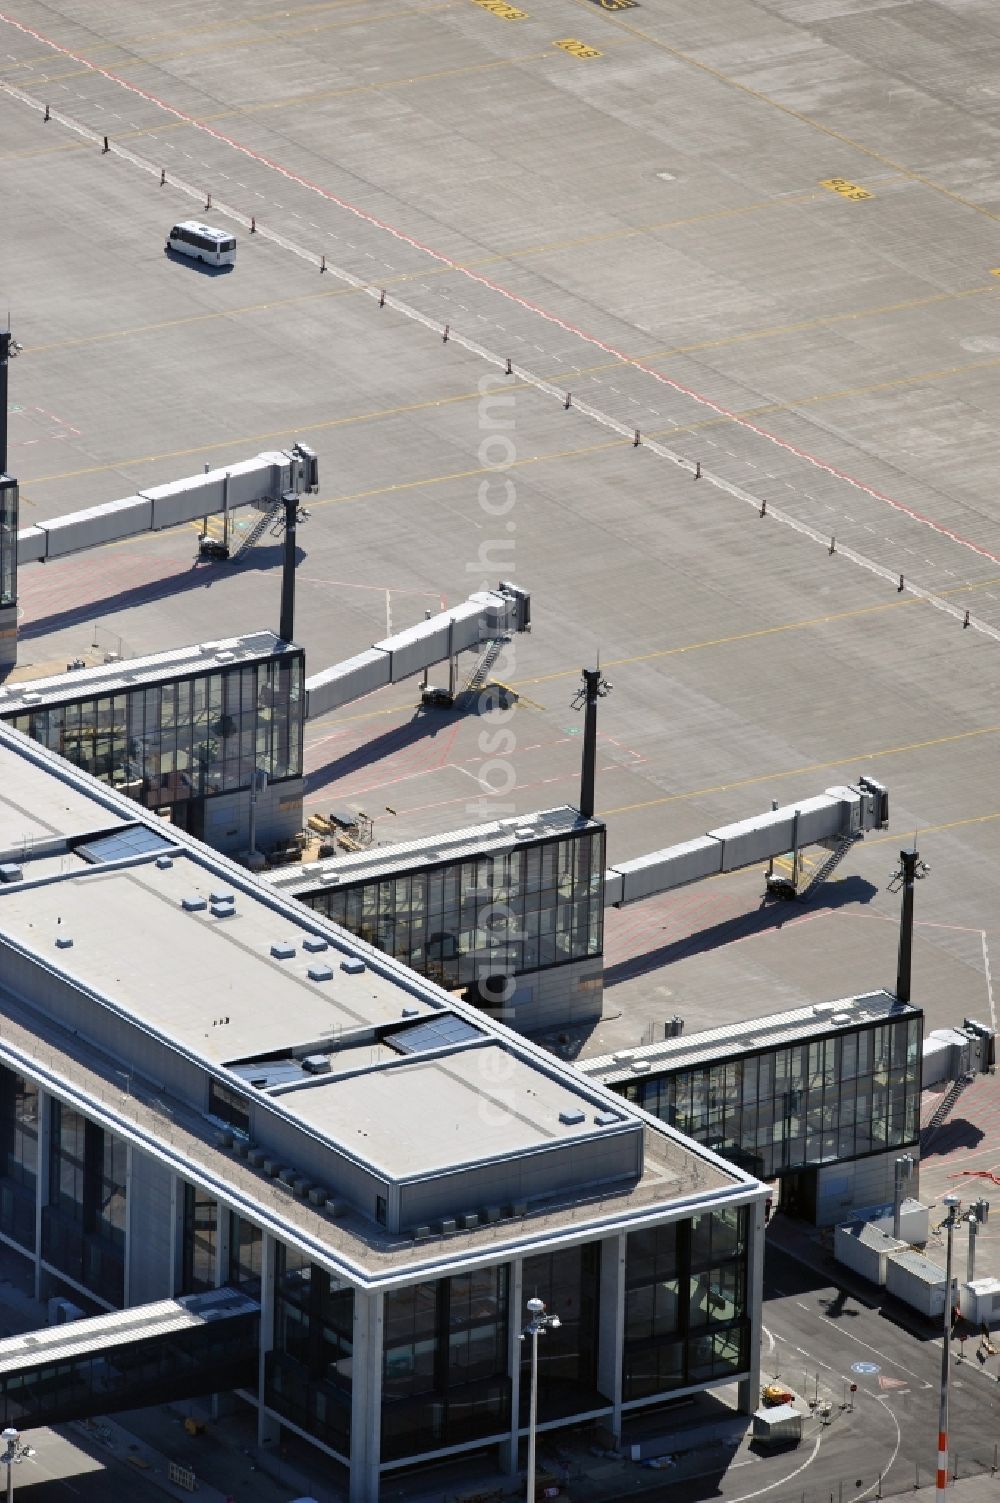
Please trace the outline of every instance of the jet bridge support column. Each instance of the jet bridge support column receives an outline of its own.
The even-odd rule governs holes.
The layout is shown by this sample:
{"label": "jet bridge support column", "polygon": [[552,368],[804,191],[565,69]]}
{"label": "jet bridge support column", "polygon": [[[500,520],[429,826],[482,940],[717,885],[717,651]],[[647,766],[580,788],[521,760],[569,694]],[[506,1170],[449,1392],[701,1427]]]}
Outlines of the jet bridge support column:
{"label": "jet bridge support column", "polygon": [[0,331],[0,679],[17,663],[17,542],[19,512],[19,499],[17,481],[7,473],[8,374],[9,362],[18,349],[9,330]]}
{"label": "jet bridge support column", "polygon": [[902,896],[897,970],[896,993],[898,1000],[908,1003],[911,999],[911,979],[914,915],[914,893],[915,881],[923,877],[928,869],[920,859],[918,851],[900,851],[901,865],[889,890],[902,890]]}
{"label": "jet bridge support column", "polygon": [[279,636],[283,642],[292,642],[294,637],[295,572],[296,562],[296,527],[299,503],[297,491],[289,490],[282,497],[285,508],[285,529]]}
{"label": "jet bridge support column", "polygon": [[573,702],[573,707],[578,708],[583,705],[585,710],[584,739],[582,761],[579,812],[584,818],[592,818],[594,814],[595,797],[597,720],[597,701],[610,692],[612,685],[604,679],[599,666],[594,669],[582,669],[583,684]]}

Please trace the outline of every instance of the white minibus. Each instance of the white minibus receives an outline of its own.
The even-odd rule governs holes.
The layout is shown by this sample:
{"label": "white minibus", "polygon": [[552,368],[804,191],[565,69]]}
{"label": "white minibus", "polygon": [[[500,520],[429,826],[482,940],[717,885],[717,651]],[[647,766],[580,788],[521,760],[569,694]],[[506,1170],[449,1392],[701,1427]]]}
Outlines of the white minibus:
{"label": "white minibus", "polygon": [[169,231],[165,246],[165,252],[175,252],[213,266],[234,265],[236,257],[236,239],[231,233],[194,221],[186,221],[174,225]]}

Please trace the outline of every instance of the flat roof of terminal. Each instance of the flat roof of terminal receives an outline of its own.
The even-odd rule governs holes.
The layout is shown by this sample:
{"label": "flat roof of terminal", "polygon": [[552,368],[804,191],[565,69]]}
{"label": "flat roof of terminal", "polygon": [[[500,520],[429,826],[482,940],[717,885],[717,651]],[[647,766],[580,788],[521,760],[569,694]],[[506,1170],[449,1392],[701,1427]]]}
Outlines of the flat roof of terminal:
{"label": "flat roof of terminal", "polygon": [[162,682],[272,657],[287,651],[297,651],[295,644],[287,644],[271,631],[261,631],[237,637],[179,648],[143,657],[125,659],[42,678],[16,681],[0,687],[0,717],[41,709],[53,704],[122,692],[143,684]]}
{"label": "flat roof of terminal", "polygon": [[589,1103],[565,1080],[548,1077],[497,1041],[442,1058],[414,1059],[344,1079],[321,1078],[308,1087],[280,1096],[283,1107],[303,1123],[335,1135],[395,1181],[487,1159],[510,1156],[626,1126],[628,1118],[596,1100]]}
{"label": "flat roof of terminal", "polygon": [[327,860],[280,870],[267,875],[268,884],[283,892],[298,895],[306,891],[335,890],[339,886],[372,880],[402,871],[504,852],[566,834],[603,830],[601,819],[587,818],[569,805],[503,819],[419,839],[374,847]]}
{"label": "flat roof of terminal", "polygon": [[124,822],[123,815],[110,799],[106,805],[94,794],[81,792],[68,781],[54,780],[49,770],[28,756],[4,757],[0,788],[0,855],[6,860],[15,858],[42,842],[57,842],[71,835],[85,835],[121,826]]}
{"label": "flat roof of terminal", "polygon": [[609,1084],[656,1074],[675,1071],[802,1042],[849,1028],[909,1015],[918,1016],[922,1010],[900,1000],[883,989],[848,998],[813,1005],[710,1030],[577,1061],[579,1070],[588,1077]]}
{"label": "flat roof of terminal", "polygon": [[[371,968],[352,975],[340,969],[349,949],[306,950],[303,943],[318,934],[305,908],[298,923],[257,896],[251,879],[243,889],[226,880],[192,852],[177,848],[168,869],[149,861],[129,866],[74,868],[57,881],[40,885],[16,884],[0,888],[0,924],[4,933],[77,982],[109,998],[131,1016],[215,1065],[280,1049],[330,1043],[402,1020],[405,1010],[432,1016],[445,1002],[430,999]],[[215,917],[211,895],[233,895],[232,911]],[[206,906],[190,912],[182,904],[199,900]],[[284,959],[271,952],[286,946],[293,952]],[[73,946],[56,949],[56,935]]]}
{"label": "flat roof of terminal", "polygon": [[[393,960],[372,951],[331,924],[7,727],[0,724],[0,797],[60,811],[42,853],[22,859],[20,879],[0,883],[0,931],[6,940],[151,1035],[215,1070],[238,1067],[246,1090],[281,1115],[394,1180],[640,1130],[637,1115],[561,1062],[548,1057]],[[679,1142],[670,1151],[682,1183],[688,1156],[695,1180],[704,1174],[721,1184],[746,1178],[699,1162],[698,1150]],[[328,1074],[295,1073],[295,1062],[308,1053],[329,1057]],[[573,810],[538,822],[547,829],[573,826]],[[78,1015],[81,1035],[88,1029],[85,1004]],[[33,1008],[34,1030],[43,1030],[42,1015]],[[13,1026],[13,999],[8,999],[8,1028]],[[111,841],[83,839],[109,831]]]}

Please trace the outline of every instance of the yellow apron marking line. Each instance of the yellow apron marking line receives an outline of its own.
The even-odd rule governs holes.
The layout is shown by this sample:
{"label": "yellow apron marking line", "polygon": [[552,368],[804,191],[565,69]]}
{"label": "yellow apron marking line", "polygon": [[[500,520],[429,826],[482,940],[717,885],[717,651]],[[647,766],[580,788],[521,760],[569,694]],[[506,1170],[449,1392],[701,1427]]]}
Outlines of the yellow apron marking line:
{"label": "yellow apron marking line", "polygon": [[[608,24],[621,29],[694,69],[701,72],[730,89],[737,91],[850,148],[961,206],[995,222],[1000,221],[999,214],[945,187],[902,163],[832,127],[785,104],[765,93],[739,81],[731,76],[615,15],[606,14]],[[591,0],[575,0],[579,6]]]}
{"label": "yellow apron marking line", "polygon": [[869,752],[858,752],[848,756],[809,764],[781,771],[774,771],[716,785],[600,811],[600,816],[604,817],[642,810],[688,799],[806,774],[810,774],[854,764],[907,754],[917,751],[993,735],[1000,733],[1000,724]]}

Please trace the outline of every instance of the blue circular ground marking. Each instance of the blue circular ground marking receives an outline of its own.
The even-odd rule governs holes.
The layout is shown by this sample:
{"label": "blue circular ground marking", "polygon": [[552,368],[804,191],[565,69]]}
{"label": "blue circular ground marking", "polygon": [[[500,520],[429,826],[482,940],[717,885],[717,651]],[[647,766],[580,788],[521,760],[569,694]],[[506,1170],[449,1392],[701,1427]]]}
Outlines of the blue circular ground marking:
{"label": "blue circular ground marking", "polygon": [[860,1361],[851,1365],[851,1371],[861,1375],[877,1375],[881,1370],[879,1365],[865,1361]]}

